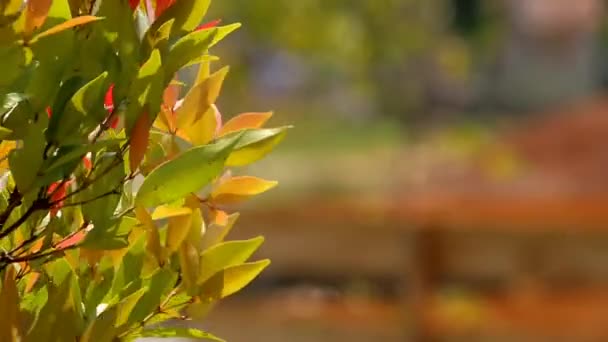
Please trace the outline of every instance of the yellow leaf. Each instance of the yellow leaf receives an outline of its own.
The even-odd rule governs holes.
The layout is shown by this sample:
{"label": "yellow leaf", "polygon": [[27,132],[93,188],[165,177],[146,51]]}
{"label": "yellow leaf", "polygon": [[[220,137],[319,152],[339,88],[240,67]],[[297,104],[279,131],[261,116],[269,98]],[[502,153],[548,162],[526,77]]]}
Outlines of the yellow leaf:
{"label": "yellow leaf", "polygon": [[201,284],[213,276],[218,272],[228,267],[239,265],[247,261],[256,250],[263,244],[264,239],[261,235],[255,238],[247,240],[235,240],[217,244],[201,253],[200,264],[200,269],[198,281]]}
{"label": "yellow leaf", "polygon": [[205,250],[211,247],[224,240],[224,239],[230,231],[236,222],[239,217],[239,213],[233,213],[224,220],[222,224],[215,222],[208,225],[202,239],[201,244],[201,248]]}
{"label": "yellow leaf", "polygon": [[167,218],[179,216],[190,215],[192,211],[190,208],[184,207],[172,207],[168,205],[157,206],[152,215],[152,219],[155,220],[165,219]]}
{"label": "yellow leaf", "polygon": [[270,260],[265,259],[255,262],[251,262],[229,267],[220,272],[217,273],[203,284],[201,288],[201,292],[200,296],[202,301],[211,301],[220,299],[228,296],[242,289],[254,279],[270,264]]}
{"label": "yellow leaf", "polygon": [[139,221],[143,226],[145,230],[147,235],[146,240],[146,250],[155,257],[160,267],[164,264],[163,259],[162,252],[162,247],[160,243],[160,236],[158,230],[153,221],[151,216],[145,208],[138,206],[135,209],[136,216]]}
{"label": "yellow leaf", "polygon": [[5,140],[0,143],[0,172],[1,172],[9,168],[8,161],[8,155],[10,151],[16,148],[16,142],[14,141],[9,141]]}
{"label": "yellow leaf", "polygon": [[24,293],[29,293],[33,288],[36,283],[40,277],[41,273],[39,272],[33,271],[24,277],[24,281],[26,281],[26,284],[24,289]]}
{"label": "yellow leaf", "polygon": [[183,129],[187,128],[189,125],[199,120],[209,109],[216,101],[225,78],[229,70],[229,67],[224,67],[190,89],[190,90],[184,99],[182,105],[177,108],[176,112],[178,124],[178,128]]}
{"label": "yellow leaf", "polygon": [[188,137],[185,139],[195,145],[203,145],[209,142],[214,138],[216,130],[217,125],[217,121],[216,110],[213,106],[207,108],[207,110],[198,120],[190,124],[185,126],[181,126],[180,130]]}
{"label": "yellow leaf", "polygon": [[58,33],[67,29],[104,19],[105,18],[88,15],[84,16],[81,16],[70,19],[43,32],[35,36],[30,42],[34,42],[44,37]]}
{"label": "yellow leaf", "polygon": [[27,4],[26,13],[26,18],[24,34],[28,37],[37,29],[42,26],[47,16],[51,6],[53,0],[28,0]]}
{"label": "yellow leaf", "polygon": [[131,133],[130,143],[129,160],[131,174],[135,172],[139,166],[145,155],[148,146],[150,129],[149,117],[147,111],[144,111],[138,118],[135,123]]}
{"label": "yellow leaf", "polygon": [[190,243],[198,248],[202,247],[202,237],[205,232],[205,223],[202,214],[201,210],[199,208],[192,210],[191,221],[191,226],[187,238]]}
{"label": "yellow leaf", "polygon": [[210,65],[211,59],[203,59],[199,65],[199,67],[195,84],[201,83],[203,81],[209,77],[210,73]]}
{"label": "yellow leaf", "polygon": [[192,215],[186,215],[182,216],[175,216],[169,218],[168,228],[166,240],[166,246],[168,255],[170,255],[177,251],[181,245],[188,235],[191,229],[192,219]]}
{"label": "yellow leaf", "polygon": [[245,200],[251,197],[269,190],[279,184],[275,181],[269,181],[251,176],[240,176],[238,177],[233,177],[222,183],[213,190],[210,196],[211,202],[215,204],[234,204]]}
{"label": "yellow leaf", "polygon": [[189,295],[195,295],[197,290],[197,284],[196,284],[199,274],[198,275],[199,265],[199,260],[200,258],[197,251],[195,247],[190,244],[189,242],[185,242],[180,246],[178,255],[179,255],[180,266],[182,274],[184,285]]}
{"label": "yellow leaf", "polygon": [[4,278],[0,292],[0,341],[18,341],[22,335],[21,328],[19,305],[19,295],[16,284],[15,275],[15,268],[10,264],[6,269]]}
{"label": "yellow leaf", "polygon": [[262,127],[272,116],[274,114],[271,112],[266,112],[264,113],[243,113],[236,116],[224,124],[219,133],[220,137],[230,133],[245,129],[253,129]]}

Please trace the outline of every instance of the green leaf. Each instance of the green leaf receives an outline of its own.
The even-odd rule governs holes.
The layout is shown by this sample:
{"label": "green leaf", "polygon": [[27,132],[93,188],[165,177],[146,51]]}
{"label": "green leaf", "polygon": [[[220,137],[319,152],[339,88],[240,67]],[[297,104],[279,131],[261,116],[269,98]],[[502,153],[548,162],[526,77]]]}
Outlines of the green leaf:
{"label": "green leaf", "polygon": [[145,317],[159,307],[161,303],[161,297],[169,290],[170,290],[177,280],[177,274],[167,269],[159,269],[150,279],[147,284],[148,290],[141,298],[137,304],[133,309],[128,320],[129,322],[133,323],[142,321]]}
{"label": "green leaf", "polygon": [[28,95],[19,93],[9,93],[4,96],[2,110],[3,122],[3,126],[13,131],[13,133],[7,138],[13,140],[25,138],[30,131],[30,122],[34,119],[35,115],[34,111],[31,105],[30,98]]}
{"label": "green leaf", "polygon": [[237,292],[243,288],[256,278],[270,263],[270,260],[265,259],[256,262],[246,263],[230,267],[227,268],[217,273],[203,284],[201,288],[201,292],[200,296],[202,301],[212,301],[221,299]]}
{"label": "green leaf", "polygon": [[48,291],[46,286],[34,290],[23,297],[20,303],[21,310],[22,310],[28,313],[36,319],[40,311],[45,305],[48,300]]}
{"label": "green leaf", "polygon": [[0,58],[3,62],[3,71],[0,75],[0,96],[4,93],[2,90],[10,85],[25,71],[25,67],[32,61],[32,53],[30,49],[15,45],[9,46],[0,46]]}
{"label": "green leaf", "polygon": [[160,338],[177,337],[203,339],[220,342],[225,342],[224,340],[204,331],[192,328],[155,328],[157,329],[144,330],[140,335],[140,337],[162,337]]}
{"label": "green leaf", "polygon": [[96,166],[90,177],[96,181],[91,184],[83,191],[71,198],[78,202],[82,202],[82,213],[86,221],[91,221],[97,229],[105,230],[113,223],[112,219],[112,215],[117,207],[120,199],[121,185],[125,177],[125,173],[121,157],[115,153],[106,152],[99,156],[96,162]]}
{"label": "green leaf", "polygon": [[217,143],[192,148],[177,157],[158,166],[146,177],[136,196],[135,203],[143,206],[150,207],[167,203],[176,200],[200,189],[209,183],[221,173],[226,159],[241,137],[237,135]]}
{"label": "green leaf", "polygon": [[290,126],[276,128],[266,129],[245,130],[242,138],[234,149],[226,162],[226,166],[245,166],[261,159],[274,149],[285,137]]}
{"label": "green leaf", "polygon": [[64,110],[52,115],[47,133],[49,141],[66,144],[67,143],[84,141],[92,129],[103,120],[105,116],[104,109],[102,105],[104,95],[108,85],[106,80],[109,73],[105,72],[87,83],[75,93],[67,104]]}
{"label": "green leaf", "polygon": [[137,33],[135,19],[127,1],[123,0],[103,0],[100,5],[98,15],[106,18],[101,23],[103,35],[108,42],[113,46],[118,55],[121,65],[121,70],[120,77],[116,83],[116,91],[119,95],[123,95],[123,90],[127,90],[135,73],[134,72],[140,64],[139,38]]}
{"label": "green leaf", "polygon": [[201,256],[198,283],[203,283],[218,272],[226,268],[238,265],[243,263],[260,247],[264,240],[261,236],[253,239],[238,241],[231,241],[218,244],[204,251]]}
{"label": "green leaf", "polygon": [[43,157],[45,145],[44,136],[42,130],[44,126],[44,122],[40,119],[39,122],[28,127],[28,132],[24,140],[23,148],[12,150],[9,156],[9,164],[12,175],[19,190],[22,194],[32,190],[35,186],[38,180],[37,178],[43,163]]}
{"label": "green leaf", "polygon": [[165,82],[168,83],[174,76],[177,71],[183,67],[191,63],[206,53],[206,52],[213,42],[214,38],[217,33],[217,29],[212,29],[210,30],[201,30],[190,33],[178,40],[171,48],[167,60],[165,68]]}
{"label": "green leaf", "polygon": [[150,57],[139,70],[137,76],[130,89],[129,96],[129,103],[125,119],[125,125],[127,132],[131,132],[138,117],[145,111],[150,115],[150,122],[153,122],[160,108],[160,103],[162,98],[163,84],[163,78],[161,62],[161,56],[159,51],[156,49],[151,53]]}
{"label": "green leaf", "polygon": [[106,139],[108,140],[103,140],[92,143],[77,145],[67,145],[62,147],[65,151],[65,153],[60,153],[61,147],[55,156],[47,161],[45,168],[45,173],[50,173],[69,163],[75,162],[79,163],[88,152],[96,152],[107,147],[116,147],[125,140],[121,139]]}
{"label": "green leaf", "polygon": [[126,297],[118,304],[116,319],[115,323],[116,327],[127,325],[132,322],[129,321],[132,311],[136,306],[139,301],[144,295],[148,291],[148,287],[143,287]]}
{"label": "green leaf", "polygon": [[110,291],[110,298],[118,296],[123,297],[128,295],[135,291],[127,286],[133,282],[140,281],[140,276],[142,272],[145,254],[145,234],[141,234],[129,248],[126,254],[121,258],[120,263],[117,269],[112,287]]}
{"label": "green leaf", "polygon": [[95,227],[86,235],[85,239],[81,245],[81,247],[95,250],[109,250],[120,249],[128,246],[128,238],[133,227],[138,221],[129,217],[124,217],[117,223],[105,230],[103,226]]}
{"label": "green leaf", "polygon": [[145,35],[142,44],[142,56],[148,56],[153,49],[160,49],[158,50],[164,53],[166,50],[168,45],[170,34],[174,21],[174,19],[171,19],[161,25],[157,31],[152,31],[148,30]]}
{"label": "green leaf", "polygon": [[192,31],[201,23],[208,9],[211,0],[181,0],[178,6],[171,6],[158,17],[151,26],[150,30],[155,31],[166,22],[172,19],[175,19],[175,23],[173,24],[171,36],[177,36]]}
{"label": "green leaf", "polygon": [[213,46],[222,40],[228,35],[242,26],[241,25],[240,23],[234,23],[229,25],[217,27],[217,33],[216,33],[212,42],[210,46],[211,47]]}
{"label": "green leaf", "polygon": [[114,278],[114,269],[110,257],[104,257],[99,263],[96,272],[98,275],[94,280],[90,282],[86,290],[84,303],[85,305],[85,313],[88,318],[95,317],[97,307],[108,293],[111,288]]}

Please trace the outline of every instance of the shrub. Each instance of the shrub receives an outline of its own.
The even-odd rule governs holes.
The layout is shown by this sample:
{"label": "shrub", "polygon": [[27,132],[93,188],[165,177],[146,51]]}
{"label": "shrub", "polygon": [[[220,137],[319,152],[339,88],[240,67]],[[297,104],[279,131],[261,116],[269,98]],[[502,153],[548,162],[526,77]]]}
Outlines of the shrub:
{"label": "shrub", "polygon": [[[240,25],[219,26],[218,20],[201,25],[210,0],[28,0],[0,1],[0,96],[4,101],[0,113],[0,170],[2,177],[0,196],[0,341],[101,341],[132,340],[141,336],[180,336],[218,339],[208,333],[193,329],[168,328],[158,324],[168,320],[202,317],[217,301],[236,292],[248,284],[269,264],[269,260],[248,261],[264,238],[223,242],[239,215],[225,212],[231,205],[272,188],[277,183],[250,176],[232,176],[228,168],[237,170],[262,158],[284,138],[288,127],[262,128],[272,113],[244,113],[223,124],[216,102],[228,68],[211,73],[210,63],[218,59],[208,50]],[[197,74],[190,88],[176,78],[176,73],[187,66]]]}

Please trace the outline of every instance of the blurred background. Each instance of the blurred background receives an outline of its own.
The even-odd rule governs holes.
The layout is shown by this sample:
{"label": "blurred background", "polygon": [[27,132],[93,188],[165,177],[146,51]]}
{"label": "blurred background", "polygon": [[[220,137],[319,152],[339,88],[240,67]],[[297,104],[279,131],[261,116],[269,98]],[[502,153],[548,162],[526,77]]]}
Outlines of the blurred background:
{"label": "blurred background", "polygon": [[280,181],[281,187],[241,208],[242,215],[232,237],[267,236],[259,257],[270,257],[274,263],[253,285],[216,308],[202,326],[229,341],[608,341],[608,319],[608,18],[604,0],[250,0],[214,2],[208,19],[222,19],[224,23],[241,22],[245,26],[214,51],[232,68],[218,106],[226,119],[243,111],[276,111],[272,124],[294,123],[295,127],[279,150],[247,173]]}

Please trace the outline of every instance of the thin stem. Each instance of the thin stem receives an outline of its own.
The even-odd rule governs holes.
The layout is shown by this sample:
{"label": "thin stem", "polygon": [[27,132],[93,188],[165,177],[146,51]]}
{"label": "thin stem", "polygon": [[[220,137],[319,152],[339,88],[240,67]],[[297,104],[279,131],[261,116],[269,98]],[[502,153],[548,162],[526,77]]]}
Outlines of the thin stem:
{"label": "thin stem", "polygon": [[7,228],[4,231],[0,232],[0,239],[2,239],[10,234],[14,231],[20,226],[27,221],[27,220],[35,211],[44,209],[48,209],[49,207],[48,201],[45,199],[37,199],[27,210],[21,217]]}

